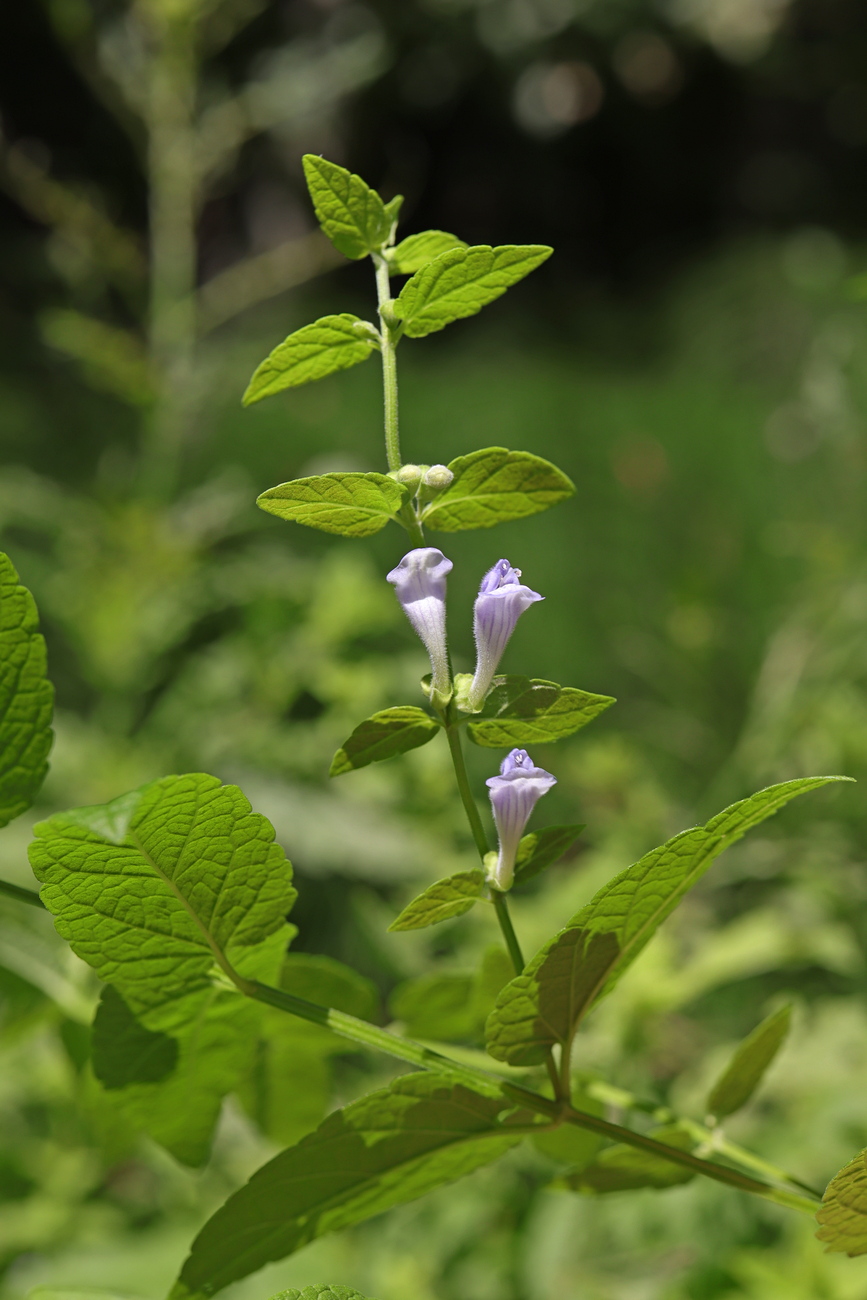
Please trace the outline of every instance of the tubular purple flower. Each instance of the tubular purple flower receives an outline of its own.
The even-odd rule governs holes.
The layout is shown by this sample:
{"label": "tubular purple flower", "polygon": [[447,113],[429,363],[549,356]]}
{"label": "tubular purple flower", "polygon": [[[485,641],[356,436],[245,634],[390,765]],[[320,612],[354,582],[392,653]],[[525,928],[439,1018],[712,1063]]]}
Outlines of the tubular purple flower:
{"label": "tubular purple flower", "polygon": [[397,596],[411,624],[425,646],[430,657],[432,672],[432,691],[448,699],[451,689],[446,637],[446,615],[445,610],[446,578],[453,566],[438,548],[426,547],[411,550],[387,576],[387,580],[395,586]]}
{"label": "tubular purple flower", "polygon": [[480,710],[507,643],[521,614],[532,604],[545,598],[520,582],[521,570],[513,568],[506,559],[500,559],[483,578],[474,607],[474,632],[477,654],[474,676],[467,695],[468,711],[476,712]]}
{"label": "tubular purple flower", "polygon": [[508,890],[513,883],[516,858],[520,841],[535,804],[556,782],[556,778],[545,770],[535,767],[526,751],[515,747],[501,763],[500,774],[487,780],[494,819],[499,839],[499,849],[496,862],[489,875],[490,884],[502,891]]}

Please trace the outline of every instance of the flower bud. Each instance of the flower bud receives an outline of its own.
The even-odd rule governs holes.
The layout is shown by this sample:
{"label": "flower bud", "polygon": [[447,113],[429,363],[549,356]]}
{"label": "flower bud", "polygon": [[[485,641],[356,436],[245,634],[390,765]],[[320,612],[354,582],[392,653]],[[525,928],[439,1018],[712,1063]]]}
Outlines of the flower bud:
{"label": "flower bud", "polygon": [[474,634],[477,652],[476,665],[472,683],[467,694],[468,711],[478,712],[482,706],[507,643],[521,614],[532,604],[545,598],[520,582],[521,570],[512,568],[507,559],[500,559],[483,578],[474,607]]}
{"label": "flower bud", "polygon": [[424,475],[423,480],[424,485],[435,492],[439,492],[450,486],[454,479],[454,473],[446,466],[439,464],[430,467]]}
{"label": "flower bud", "polygon": [[453,566],[438,548],[425,547],[411,550],[387,576],[387,580],[395,587],[397,596],[411,624],[428,651],[432,670],[431,697],[447,700],[451,693],[446,636],[446,613],[445,608],[446,578]]}
{"label": "flower bud", "polygon": [[405,464],[396,472],[395,477],[397,482],[413,490],[417,489],[422,479],[423,472],[420,466],[413,464]]}
{"label": "flower bud", "polygon": [[510,888],[514,879],[515,864],[520,841],[536,802],[556,783],[556,778],[545,770],[535,767],[526,750],[515,748],[504,759],[500,768],[500,774],[487,780],[494,819],[499,839],[499,848],[496,862],[488,874],[488,880],[497,889],[504,891]]}

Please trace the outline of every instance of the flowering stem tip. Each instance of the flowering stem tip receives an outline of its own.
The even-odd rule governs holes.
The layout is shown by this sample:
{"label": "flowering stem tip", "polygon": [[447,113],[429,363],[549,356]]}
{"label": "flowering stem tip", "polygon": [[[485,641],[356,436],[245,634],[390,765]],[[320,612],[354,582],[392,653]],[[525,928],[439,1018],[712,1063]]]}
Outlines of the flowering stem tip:
{"label": "flowering stem tip", "polygon": [[507,643],[521,614],[532,604],[545,598],[521,583],[521,570],[513,568],[506,559],[500,559],[483,578],[474,607],[474,633],[477,651],[475,672],[467,696],[467,709],[476,713],[481,709]]}
{"label": "flowering stem tip", "polygon": [[510,888],[514,879],[515,865],[519,844],[527,823],[536,803],[556,782],[556,778],[543,769],[535,767],[526,750],[515,748],[503,759],[499,775],[488,779],[487,784],[499,841],[497,859],[489,873],[489,881],[497,889],[504,891]]}
{"label": "flowering stem tip", "polygon": [[409,551],[386,577],[395,588],[397,596],[411,624],[425,646],[430,657],[432,673],[431,697],[447,701],[451,693],[451,685],[446,636],[446,614],[445,610],[446,578],[453,566],[438,548],[422,547]]}

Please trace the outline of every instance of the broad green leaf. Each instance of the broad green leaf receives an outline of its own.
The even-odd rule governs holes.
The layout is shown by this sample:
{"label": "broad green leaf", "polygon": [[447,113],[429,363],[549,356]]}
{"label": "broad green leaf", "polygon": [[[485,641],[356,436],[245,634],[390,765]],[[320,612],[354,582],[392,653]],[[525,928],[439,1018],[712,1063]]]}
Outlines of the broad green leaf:
{"label": "broad green leaf", "polygon": [[315,155],[309,154],[302,159],[308,187],[320,225],[333,244],[348,258],[359,259],[382,247],[388,238],[394,219],[394,199],[391,211],[387,210],[380,196],[358,176],[337,165]]}
{"label": "broad green leaf", "polygon": [[442,252],[416,272],[404,286],[394,304],[394,314],[403,324],[405,333],[410,337],[423,337],[459,319],[471,316],[496,299],[546,260],[553,250],[543,245],[506,245],[495,248],[480,245],[471,247],[453,247]]}
{"label": "broad green leaf", "polygon": [[468,911],[483,894],[485,887],[485,873],[480,867],[471,870],[457,873],[434,883],[409,903],[389,927],[390,932],[424,928],[461,915]]}
{"label": "broad green leaf", "polygon": [[520,885],[525,883],[554,863],[566,852],[578,836],[585,828],[585,824],[571,824],[546,827],[539,831],[530,833],[521,839],[517,855],[514,885]]}
{"label": "broad green leaf", "polygon": [[438,230],[431,230],[405,238],[393,249],[388,252],[389,269],[392,274],[412,274],[428,264],[442,253],[454,248],[467,249],[466,243],[451,234]]}
{"label": "broad green leaf", "polygon": [[491,527],[499,523],[526,517],[544,510],[568,498],[575,490],[571,480],[551,463],[527,452],[514,452],[495,447],[477,451],[453,460],[448,467],[454,475],[454,481],[424,510],[423,521],[428,528],[448,532]]}
{"label": "broad green leaf", "polygon": [[281,518],[342,536],[365,537],[381,531],[400,509],[406,494],[405,489],[388,476],[374,472],[334,472],[295,480],[268,489],[256,500],[260,508]]}
{"label": "broad green leaf", "polygon": [[427,1074],[403,1076],[386,1089],[371,1094],[330,1115],[315,1132],[265,1165],[211,1217],[197,1237],[172,1294],[175,1300],[213,1295],[224,1287],[293,1252],[314,1239],[376,1215],[394,1205],[408,1202],[497,1158],[521,1139],[502,1122],[502,1114],[512,1103],[485,1097]]}
{"label": "broad green leaf", "polygon": [[554,742],[575,733],[615,702],[611,697],[589,693],[576,688],[562,687],[549,681],[509,675],[496,678],[481,713],[473,716],[466,725],[470,736],[476,744],[486,747],[512,747]]}
{"label": "broad green leaf", "polygon": [[302,385],[355,365],[367,359],[377,348],[372,326],[350,313],[324,317],[294,332],[273,350],[255,371],[243,396],[243,405],[248,406],[266,397],[287,389]]}
{"label": "broad green leaf", "polygon": [[821,1229],[815,1234],[819,1240],[825,1243],[827,1252],[845,1253],[851,1257],[867,1254],[867,1148],[856,1156],[841,1170],[837,1173],[828,1186],[823,1197],[823,1204],[816,1217]]}
{"label": "broad green leaf", "polygon": [[290,933],[284,918],[295,900],[291,869],[267,819],[252,812],[241,790],[206,774],[169,776],[104,805],[59,814],[35,826],[29,857],[59,932],[104,981],[111,983],[145,1028],[174,1034],[196,1018],[213,991],[215,970],[231,965],[250,977],[279,955]]}
{"label": "broad green leaf", "polygon": [[0,551],[0,828],[31,806],[47,772],[47,758],[53,738],[51,725],[54,691],[46,676],[46,656],[44,639],[39,633],[36,607],[30,592],[18,583],[18,575],[7,556]]}
{"label": "broad green leaf", "polygon": [[296,1289],[288,1289],[277,1293],[269,1300],[366,1300],[358,1292],[348,1287],[336,1284],[311,1284],[300,1290]]}
{"label": "broad green leaf", "polygon": [[558,1043],[570,1051],[572,1038],[584,1014],[607,993],[671,912],[719,854],[798,795],[845,777],[816,777],[795,780],[771,786],[724,810],[704,825],[678,834],[612,880],[541,949],[525,970],[505,987],[487,1024],[487,1048],[494,1057],[514,1065],[541,1063],[551,1046]]}
{"label": "broad green leaf", "polygon": [[103,990],[94,1021],[92,1035],[92,1061],[95,1075],[106,1089],[119,1089],[133,1083],[156,1083],[162,1081],[174,1072],[178,1062],[178,1040],[165,1033],[146,1029],[134,1015],[115,988],[108,984]]}
{"label": "broad green leaf", "polygon": [[[626,1144],[617,1144],[607,1148],[590,1164],[580,1171],[566,1176],[563,1182],[573,1190],[598,1194],[644,1188],[664,1188],[686,1183],[696,1176],[694,1172],[650,1152],[642,1151]],[[696,1144],[691,1136],[675,1123],[652,1130],[648,1136],[681,1150],[691,1151]]]}
{"label": "broad green leaf", "polygon": [[741,1109],[751,1097],[786,1038],[790,1027],[792,1008],[788,1003],[769,1016],[739,1045],[727,1067],[709,1093],[706,1105],[707,1112],[721,1119]]}
{"label": "broad green leaf", "polygon": [[428,743],[439,732],[440,724],[421,708],[414,706],[396,706],[378,712],[359,724],[333,758],[330,771],[332,777],[363,767],[371,763],[387,760]]}

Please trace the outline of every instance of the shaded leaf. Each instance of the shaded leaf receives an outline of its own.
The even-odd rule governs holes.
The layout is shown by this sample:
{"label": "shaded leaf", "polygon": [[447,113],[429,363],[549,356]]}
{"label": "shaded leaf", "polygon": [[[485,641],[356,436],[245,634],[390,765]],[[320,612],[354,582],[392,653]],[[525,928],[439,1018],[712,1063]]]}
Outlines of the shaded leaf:
{"label": "shaded leaf", "polygon": [[377,347],[374,336],[369,332],[374,328],[351,313],[323,317],[291,334],[256,368],[243,397],[243,405],[248,406],[270,395],[317,380],[366,360]]}
{"label": "shaded leaf", "polygon": [[567,1051],[579,1022],[594,1003],[611,990],[660,925],[721,852],[796,796],[845,777],[814,777],[774,785],[724,810],[703,826],[681,832],[609,882],[530,962],[527,969],[504,989],[487,1025],[487,1047],[494,1057],[514,1065],[541,1063],[551,1045],[560,1043]]}
{"label": "shaded leaf", "polygon": [[496,677],[481,713],[473,716],[466,725],[470,736],[476,744],[486,747],[511,747],[554,742],[578,731],[615,702],[613,698],[559,685],[545,680],[510,675]]}
{"label": "shaded leaf", "polygon": [[570,479],[551,463],[527,452],[514,452],[495,447],[477,451],[451,461],[448,467],[454,475],[454,480],[423,512],[423,522],[428,528],[447,532],[490,527],[502,522],[523,518],[544,510],[572,496],[575,489]]}
{"label": "shaded leaf", "polygon": [[46,675],[46,656],[44,639],[38,632],[38,617],[33,597],[27,589],[19,584],[17,572],[6,555],[0,552],[0,826],[4,826],[31,806],[47,772],[47,758],[53,738],[51,727],[54,691]]}
{"label": "shaded leaf", "polygon": [[319,529],[333,534],[355,537],[366,537],[381,531],[400,509],[405,497],[405,489],[388,476],[373,472],[334,472],[295,480],[270,488],[258,497],[257,504],[260,508],[283,519]]}
{"label": "shaded leaf", "polygon": [[335,246],[348,258],[358,259],[382,247],[388,238],[394,218],[394,199],[391,212],[387,210],[380,196],[358,176],[337,165],[315,155],[308,154],[303,157],[304,173],[320,226]]}
{"label": "shaded leaf", "polygon": [[819,1240],[825,1243],[827,1252],[845,1253],[851,1257],[867,1254],[867,1150],[861,1152],[836,1174],[825,1191],[822,1208],[816,1213],[820,1229],[816,1235]]}
{"label": "shaded leaf", "polygon": [[[531,1140],[536,1147],[551,1159],[568,1166],[576,1172],[591,1163],[605,1139],[601,1135],[571,1124],[562,1124],[558,1128],[534,1135]],[[571,1104],[579,1110],[600,1117],[604,1116],[605,1104],[573,1085],[571,1091]]]}
{"label": "shaded leaf", "polygon": [[389,1000],[389,1008],[393,1016],[403,1024],[404,1034],[411,1038],[442,1041],[465,1041],[472,1038],[476,1021],[471,1003],[474,981],[473,975],[454,973],[430,973],[405,982],[394,989]]}
{"label": "shaded leaf", "polygon": [[265,1165],[210,1218],[195,1240],[173,1292],[175,1300],[193,1296],[209,1296],[275,1260],[282,1259],[310,1241],[373,1216],[394,1205],[408,1202],[497,1158],[520,1139],[499,1121],[510,1103],[485,1097],[427,1074],[401,1077],[390,1087],[367,1096],[330,1115],[315,1132]]}
{"label": "shaded leaf", "polygon": [[751,1097],[786,1038],[790,1028],[792,1005],[787,1004],[770,1015],[739,1045],[727,1067],[709,1093],[706,1105],[707,1111],[718,1118],[723,1118],[738,1111]]}
{"label": "shaded leaf", "polygon": [[568,850],[578,836],[585,828],[584,824],[554,825],[529,834],[521,839],[517,855],[514,884],[519,885],[525,883],[554,863]]}
{"label": "shaded leaf", "polygon": [[471,316],[496,299],[547,259],[553,250],[543,245],[506,245],[495,248],[480,244],[472,247],[453,247],[442,252],[416,272],[404,286],[394,304],[394,315],[404,323],[404,332],[410,337],[423,337],[459,319]]}
{"label": "shaded leaf", "polygon": [[422,233],[410,236],[403,240],[392,250],[388,254],[389,267],[392,274],[412,274],[425,266],[440,254],[453,248],[467,248],[466,243],[455,236],[439,230],[430,230]]}
{"label": "shaded leaf", "polygon": [[440,724],[425,711],[415,706],[396,706],[378,712],[359,724],[333,758],[330,770],[331,777],[364,767],[373,762],[384,761],[428,743],[440,729]]}
{"label": "shaded leaf", "polygon": [[480,867],[469,871],[461,872],[435,882],[409,903],[389,927],[390,932],[424,928],[461,915],[468,911],[483,894],[485,887],[485,873]]}
{"label": "shaded leaf", "polygon": [[[666,1160],[662,1157],[625,1144],[617,1144],[603,1150],[593,1163],[564,1179],[565,1184],[573,1190],[598,1194],[646,1188],[665,1188],[689,1182],[695,1175],[694,1171]],[[695,1144],[691,1136],[675,1123],[652,1130],[648,1136],[684,1151],[691,1151]]]}
{"label": "shaded leaf", "polygon": [[115,988],[108,984],[103,990],[94,1021],[92,1036],[92,1061],[95,1075],[106,1089],[118,1089],[132,1083],[154,1083],[162,1081],[175,1070],[178,1059],[178,1041],[165,1033],[146,1029],[134,1015]]}

